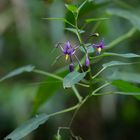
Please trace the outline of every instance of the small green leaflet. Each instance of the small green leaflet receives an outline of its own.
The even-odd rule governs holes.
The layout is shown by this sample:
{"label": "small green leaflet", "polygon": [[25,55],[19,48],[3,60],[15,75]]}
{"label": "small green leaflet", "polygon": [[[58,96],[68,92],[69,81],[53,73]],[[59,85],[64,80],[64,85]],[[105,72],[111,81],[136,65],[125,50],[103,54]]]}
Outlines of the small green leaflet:
{"label": "small green leaflet", "polygon": [[140,57],[140,55],[135,54],[133,53],[121,54],[108,52],[106,52],[101,55],[103,56],[115,56],[127,58],[133,58]]}
{"label": "small green leaflet", "polygon": [[65,4],[66,8],[73,13],[76,13],[78,9],[77,8],[76,6],[72,5]]}
{"label": "small green leaflet", "polygon": [[[77,36],[77,30],[74,28],[65,28],[65,30],[69,31],[76,34]],[[78,29],[80,30],[78,30],[80,34],[84,33],[86,31],[82,30]]]}
{"label": "small green leaflet", "polygon": [[85,77],[86,73],[87,72],[80,73],[76,71],[74,71],[70,73],[64,77],[63,82],[63,87],[65,88],[69,88],[80,81]]}
{"label": "small green leaflet", "polygon": [[75,27],[75,25],[74,25],[64,18],[60,18],[55,17],[51,18],[42,18],[45,20],[57,20],[62,21],[72,26],[73,27]]}
{"label": "small green leaflet", "polygon": [[107,20],[109,18],[89,18],[91,19],[86,19],[85,22],[88,23],[98,21]]}
{"label": "small green leaflet", "polygon": [[10,72],[6,75],[0,79],[0,82],[7,79],[18,75],[24,72],[32,72],[34,70],[35,66],[30,65],[26,65],[26,66],[21,67],[14,70]]}
{"label": "small green leaflet", "polygon": [[45,114],[41,114],[29,120],[16,129],[6,137],[5,136],[4,140],[19,140],[21,139],[30,133],[34,130],[38,128],[39,126],[40,125],[46,122],[48,119],[49,118],[48,115]]}

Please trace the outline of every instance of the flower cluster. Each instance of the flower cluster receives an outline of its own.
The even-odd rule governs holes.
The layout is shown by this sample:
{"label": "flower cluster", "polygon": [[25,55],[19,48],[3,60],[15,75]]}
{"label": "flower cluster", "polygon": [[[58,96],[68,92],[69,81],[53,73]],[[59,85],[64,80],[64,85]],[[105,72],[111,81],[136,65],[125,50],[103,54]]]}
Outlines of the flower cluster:
{"label": "flower cluster", "polygon": [[[63,45],[63,46],[59,44],[58,46],[60,47],[62,52],[65,57],[66,62],[67,61],[69,60],[70,64],[69,65],[69,70],[70,72],[74,71],[74,66],[73,57],[75,58],[79,65],[82,70],[82,66],[76,54],[77,47],[79,49],[80,47],[79,46],[75,47],[72,46],[69,41],[67,42]],[[96,54],[98,54],[98,56],[101,52],[103,48],[104,50],[104,40],[103,38],[99,44],[92,44],[92,46],[95,50],[96,48]],[[90,64],[89,56],[87,48],[85,48],[86,57],[85,62],[85,67],[88,68]]]}

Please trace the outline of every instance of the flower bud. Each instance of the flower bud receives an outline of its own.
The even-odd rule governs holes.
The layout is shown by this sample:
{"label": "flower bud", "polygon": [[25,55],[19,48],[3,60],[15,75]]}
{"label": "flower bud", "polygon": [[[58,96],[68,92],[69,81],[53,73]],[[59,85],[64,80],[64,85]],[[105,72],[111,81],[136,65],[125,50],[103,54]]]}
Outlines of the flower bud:
{"label": "flower bud", "polygon": [[85,62],[85,67],[86,65],[87,69],[90,63],[88,56],[87,54]]}
{"label": "flower bud", "polygon": [[72,62],[69,66],[69,68],[70,72],[74,71],[74,66]]}

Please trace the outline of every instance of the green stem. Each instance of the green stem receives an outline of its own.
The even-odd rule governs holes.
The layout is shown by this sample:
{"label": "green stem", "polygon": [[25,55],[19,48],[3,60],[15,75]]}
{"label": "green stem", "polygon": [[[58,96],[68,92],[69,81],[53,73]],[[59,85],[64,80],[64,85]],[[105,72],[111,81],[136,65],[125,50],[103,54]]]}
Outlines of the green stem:
{"label": "green stem", "polygon": [[47,72],[40,70],[36,69],[32,71],[39,74],[45,75],[49,77],[51,77],[55,79],[57,79],[61,81],[63,81],[63,78],[54,74],[52,74],[48,72]]}
{"label": "green stem", "polygon": [[101,89],[111,84],[109,83],[107,83],[103,85],[93,91],[91,95],[95,95],[95,93],[99,91]]}
{"label": "green stem", "polygon": [[72,86],[72,88],[79,102],[83,101],[82,100],[82,98],[77,89],[75,86]]}
{"label": "green stem", "polygon": [[93,95],[95,96],[100,96],[113,94],[115,92],[106,92],[104,93],[97,93]]}
{"label": "green stem", "polygon": [[71,107],[57,112],[50,114],[49,117],[51,117],[65,113],[75,110],[77,107],[78,109],[79,104],[76,105]]}
{"label": "green stem", "polygon": [[[75,113],[74,114],[70,123],[70,125],[71,125],[74,118],[78,111],[85,102],[93,95],[97,96],[96,95],[98,94],[94,94],[93,93],[95,93],[96,92],[103,88],[104,88],[104,87],[109,85],[109,83],[107,83],[105,84],[100,87],[96,89],[95,89],[92,94],[88,95],[79,103],[76,105],[66,109],[53,113],[48,116],[50,117],[54,117],[52,116],[58,115],[72,111],[76,109]],[[114,92],[107,92],[109,93],[105,93],[107,94],[111,94]],[[104,95],[103,93],[102,95]]]}
{"label": "green stem", "polygon": [[92,77],[92,79],[96,78],[100,73],[106,69],[106,67],[103,67],[99,72]]}
{"label": "green stem", "polygon": [[84,87],[89,88],[89,85],[81,83],[77,83],[77,85]]}
{"label": "green stem", "polygon": [[[54,74],[52,74],[48,72],[47,72],[40,70],[36,69],[32,71],[35,72],[35,73],[43,75],[54,78],[55,79],[60,80],[62,83],[63,79],[63,78]],[[77,85],[85,87],[89,87],[89,85],[81,83],[77,83]]]}

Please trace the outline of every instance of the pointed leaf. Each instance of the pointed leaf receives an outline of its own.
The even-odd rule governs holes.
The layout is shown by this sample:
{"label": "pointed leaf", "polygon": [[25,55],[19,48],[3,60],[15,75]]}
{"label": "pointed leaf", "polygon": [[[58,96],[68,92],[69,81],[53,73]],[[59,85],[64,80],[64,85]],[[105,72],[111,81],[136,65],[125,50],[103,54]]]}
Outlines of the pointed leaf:
{"label": "pointed leaf", "polygon": [[[88,0],[85,0],[78,8],[78,12],[81,10],[88,1]],[[90,2],[91,1],[89,1],[89,2]]]}
{"label": "pointed leaf", "polygon": [[[114,82],[113,80],[111,84],[118,88],[120,90],[124,92],[135,92],[140,93],[140,88],[131,83],[121,80],[115,80]],[[133,96],[135,97],[140,100],[140,96]]]}
{"label": "pointed leaf", "polygon": [[0,82],[7,79],[18,75],[23,73],[24,72],[30,72],[34,70],[35,66],[30,65],[26,65],[26,66],[21,67],[14,70],[10,72],[5,76],[0,79]]}
{"label": "pointed leaf", "polygon": [[140,94],[140,92],[114,92],[114,94],[127,95],[139,96]]}
{"label": "pointed leaf", "polygon": [[64,77],[63,83],[63,87],[66,88],[68,88],[72,86],[80,81],[85,77],[86,73],[87,72],[80,73],[76,71],[74,71],[68,74],[68,75]]}
{"label": "pointed leaf", "polygon": [[48,120],[48,115],[44,114],[41,114],[29,120],[22,125],[16,129],[6,137],[5,138],[4,140],[11,140],[9,139],[14,140],[19,140],[21,139],[30,133],[34,130],[38,128],[39,126],[40,125],[44,123]]}
{"label": "pointed leaf", "polygon": [[[77,30],[74,28],[65,28],[65,30],[69,31],[76,34],[77,36]],[[80,30],[78,30],[80,34],[84,33],[86,31],[82,30],[78,29]]]}
{"label": "pointed leaf", "polygon": [[90,57],[90,59],[94,59],[94,60],[98,58],[101,58],[111,56],[121,57],[126,58],[139,58],[140,56],[140,55],[132,53],[121,54],[109,52],[105,52],[100,55],[94,57]]}
{"label": "pointed leaf", "polygon": [[133,58],[140,57],[140,55],[135,54],[133,53],[121,54],[115,53],[107,52],[102,54],[104,55],[102,56],[115,56],[127,58]]}
{"label": "pointed leaf", "polygon": [[67,4],[65,5],[67,9],[73,13],[76,13],[78,9],[77,8],[77,7],[73,5],[69,5]]}
{"label": "pointed leaf", "polygon": [[103,55],[108,56],[115,56],[127,58],[133,58],[140,57],[140,55],[135,54],[133,53],[121,54],[108,52],[107,53],[103,53]]}
{"label": "pointed leaf", "polygon": [[92,22],[105,20],[110,19],[108,18],[89,18],[91,19],[87,19],[84,21],[88,23]]}
{"label": "pointed leaf", "polygon": [[44,18],[42,19],[49,20],[58,20],[63,21],[68,24],[74,27],[76,27],[74,25],[64,18],[59,18],[55,17],[57,18],[53,17],[55,18]]}
{"label": "pointed leaf", "polygon": [[134,84],[121,80],[115,80],[110,83],[115,86],[120,90],[126,92],[140,92],[140,88],[135,86]]}

